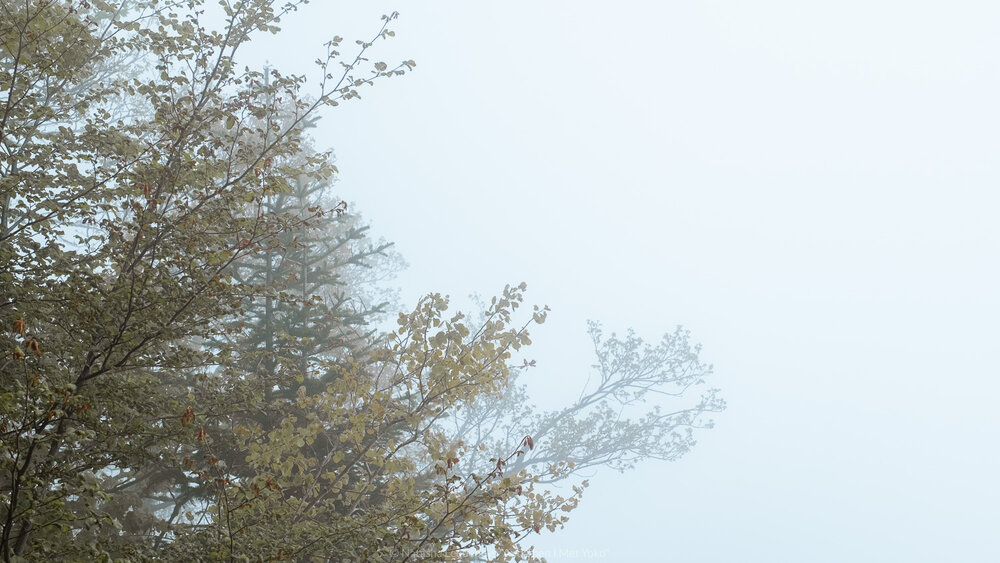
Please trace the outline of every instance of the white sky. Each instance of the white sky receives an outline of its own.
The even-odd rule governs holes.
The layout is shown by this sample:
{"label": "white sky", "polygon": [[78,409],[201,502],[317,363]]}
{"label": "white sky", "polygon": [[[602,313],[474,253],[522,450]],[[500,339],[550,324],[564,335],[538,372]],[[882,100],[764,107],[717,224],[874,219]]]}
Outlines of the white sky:
{"label": "white sky", "polygon": [[400,10],[396,39],[375,48],[372,60],[416,59],[416,71],[362,92],[364,98],[324,115],[318,145],[334,147],[341,172],[340,190],[412,264],[399,281],[408,303],[424,292],[493,294],[509,282],[528,281],[528,300],[552,306],[550,321],[536,332],[537,390],[549,394],[581,385],[591,362],[584,320],[601,320],[609,331],[632,327],[651,340],[680,323],[694,331],[730,406],[690,455],[675,463],[649,463],[629,474],[600,471],[565,531],[538,537],[537,548],[553,562],[600,556],[607,561],[751,562],[892,561],[998,561],[1000,393],[1000,285],[997,181],[1000,177],[1000,3],[981,1],[592,1],[317,1],[286,21],[286,35],[255,45],[254,55],[285,71],[307,72],[331,35],[343,35],[345,52],[378,29],[380,14]]}

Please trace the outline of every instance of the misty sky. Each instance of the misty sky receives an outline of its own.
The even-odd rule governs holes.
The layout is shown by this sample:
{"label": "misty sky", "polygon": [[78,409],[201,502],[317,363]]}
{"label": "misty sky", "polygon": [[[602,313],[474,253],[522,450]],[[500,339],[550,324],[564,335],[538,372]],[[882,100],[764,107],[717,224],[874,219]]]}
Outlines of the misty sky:
{"label": "misty sky", "polygon": [[582,386],[592,360],[585,320],[601,320],[608,331],[632,328],[652,341],[678,324],[690,328],[730,405],[690,455],[675,463],[651,462],[628,474],[599,471],[565,531],[539,536],[534,545],[553,562],[599,555],[606,561],[761,562],[845,561],[998,562],[1000,393],[1000,247],[998,180],[1000,176],[1000,4],[993,2],[854,1],[509,1],[505,2],[316,0],[285,23],[286,34],[256,44],[245,61],[267,61],[283,71],[310,73],[326,39],[342,34],[345,55],[379,28],[381,14],[399,10],[395,38],[373,49],[373,60],[417,60],[415,72],[362,91],[363,98],[324,114],[317,145],[334,148],[341,173],[338,192],[405,256],[411,267],[397,280],[407,306],[425,292],[494,294],[506,283],[528,282],[528,300],[553,308],[547,324],[535,331],[533,389],[542,403],[558,405],[560,394]]}

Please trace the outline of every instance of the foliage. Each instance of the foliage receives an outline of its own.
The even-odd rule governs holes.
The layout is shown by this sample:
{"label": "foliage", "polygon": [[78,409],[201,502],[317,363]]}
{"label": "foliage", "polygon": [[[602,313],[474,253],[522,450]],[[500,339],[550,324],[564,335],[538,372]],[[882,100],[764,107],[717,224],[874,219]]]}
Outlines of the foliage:
{"label": "foliage", "polygon": [[[336,171],[330,154],[314,150],[306,133],[319,110],[359,96],[358,89],[413,69],[412,60],[392,66],[365,58],[373,43],[392,37],[390,14],[372,40],[359,42],[355,57],[341,60],[337,37],[317,61],[322,79],[311,93],[303,77],[242,69],[237,65],[238,48],[259,33],[275,33],[281,16],[306,2],[223,0],[219,5],[224,26],[213,31],[201,0],[41,0],[0,5],[0,326],[6,329],[0,341],[0,554],[2,560],[409,561],[475,557],[531,558],[521,544],[530,532],[558,528],[581,495],[579,486],[564,498],[545,486],[587,466],[677,455],[692,442],[689,436],[663,441],[676,428],[700,425],[700,413],[721,407],[711,396],[695,409],[621,426],[609,421],[608,400],[627,404],[670,384],[681,392],[706,373],[680,333],[664,349],[642,352],[633,338],[604,344],[601,384],[567,412],[542,414],[512,402],[520,395],[512,355],[530,342],[527,328],[546,319],[544,307],[518,321],[525,285],[505,287],[476,323],[448,310],[448,298],[428,294],[389,334],[375,335],[372,322],[388,312],[364,271],[392,269],[392,254],[328,191]],[[455,421],[502,427],[505,434],[476,438],[448,427]],[[612,441],[584,456],[585,442]],[[659,429],[653,438],[640,438],[643,423]],[[601,409],[589,419],[577,416],[590,407]]]}

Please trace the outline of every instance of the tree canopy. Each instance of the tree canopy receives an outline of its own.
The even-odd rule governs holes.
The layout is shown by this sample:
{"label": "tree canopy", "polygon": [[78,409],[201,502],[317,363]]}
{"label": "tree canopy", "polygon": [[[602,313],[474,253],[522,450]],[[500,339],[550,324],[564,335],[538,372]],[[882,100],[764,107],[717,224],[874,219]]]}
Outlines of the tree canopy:
{"label": "tree canopy", "polygon": [[[394,306],[369,272],[389,272],[399,260],[331,190],[337,172],[331,153],[314,149],[309,133],[321,111],[358,96],[359,89],[413,70],[413,60],[392,65],[367,58],[376,43],[392,37],[393,13],[345,59],[337,36],[317,62],[319,80],[239,66],[238,49],[260,33],[277,33],[281,16],[306,2],[224,0],[214,7],[197,0],[40,0],[0,5],[0,275],[0,556],[3,560],[398,561],[531,558],[529,535],[559,527],[584,491],[580,470],[603,465],[623,469],[644,458],[676,459],[693,444],[693,429],[709,425],[702,415],[724,407],[712,390],[679,411],[644,410],[640,403],[654,395],[681,396],[711,372],[680,329],[652,348],[634,336],[603,338],[596,324],[590,329],[598,359],[596,383],[563,410],[545,413],[532,407],[518,381],[531,362],[516,363],[533,325],[545,321],[546,307],[523,308],[525,284],[509,285],[477,313],[450,312],[447,296],[427,294],[385,334],[375,328]],[[206,25],[216,7],[223,22],[218,30]],[[572,486],[563,494],[548,485],[561,481]]]}

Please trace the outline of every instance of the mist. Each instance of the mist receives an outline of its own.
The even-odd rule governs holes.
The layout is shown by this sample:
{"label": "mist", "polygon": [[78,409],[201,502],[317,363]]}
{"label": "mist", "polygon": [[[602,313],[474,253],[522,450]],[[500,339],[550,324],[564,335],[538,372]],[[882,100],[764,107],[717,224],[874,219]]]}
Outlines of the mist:
{"label": "mist", "polygon": [[[441,419],[459,429],[482,412],[494,425],[497,451],[531,447],[510,460],[510,471],[581,455],[571,476],[543,483],[557,495],[583,495],[562,530],[538,529],[518,541],[549,561],[680,562],[997,561],[1000,456],[993,445],[1000,432],[1000,411],[991,403],[1000,390],[999,222],[1000,40],[995,31],[1000,5],[982,1],[753,2],[512,2],[492,3],[369,1],[317,2],[283,16],[280,35],[257,37],[243,49],[238,65],[304,75],[309,88],[325,73],[314,62],[334,35],[344,37],[343,54],[376,33],[389,13],[394,35],[365,48],[369,61],[416,61],[404,73],[358,89],[360,97],[323,109],[308,131],[317,150],[332,150],[330,215],[352,229],[343,250],[372,259],[375,269],[351,262],[350,283],[371,285],[351,298],[389,304],[356,324],[394,331],[398,314],[429,303],[423,296],[439,293],[484,324],[491,296],[505,295],[542,321],[511,360],[513,391],[484,393],[470,409]],[[584,421],[577,435],[553,431],[562,412],[589,413],[588,392],[613,406],[596,421],[640,417],[655,405],[678,412],[672,449],[607,459],[582,455],[571,439],[593,444],[612,436],[612,449],[631,440]],[[658,361],[670,367],[669,385],[633,395],[600,386],[619,374],[639,374]],[[448,452],[441,476],[476,465],[504,464],[470,449],[459,458]],[[35,346],[17,350],[11,362],[42,358],[42,349],[20,316],[9,333]],[[207,416],[178,401],[177,424],[190,434]],[[634,337],[656,347],[653,359],[621,344]],[[152,184],[134,183],[134,192],[155,212]],[[127,475],[117,470],[85,474],[86,485]],[[256,275],[273,278],[271,246]],[[203,428],[187,438],[192,449],[210,442]],[[266,182],[268,161],[244,172]],[[333,244],[320,231],[305,244]],[[359,328],[344,350],[369,337]],[[314,369],[303,353],[302,374]]]}
{"label": "mist", "polygon": [[490,294],[505,282],[527,281],[529,299],[553,308],[529,355],[539,362],[528,384],[536,401],[557,404],[585,381],[594,358],[585,334],[587,318],[620,332],[631,326],[652,341],[679,324],[691,330],[729,405],[690,453],[675,463],[648,462],[625,474],[599,469],[565,530],[533,538],[538,553],[554,560],[664,561],[993,561],[1000,555],[994,540],[1000,459],[989,445],[1000,427],[991,399],[997,392],[998,272],[995,259],[1000,233],[995,220],[998,140],[996,7],[988,2],[924,3],[882,2],[792,3],[517,2],[485,7],[446,1],[398,6],[383,1],[322,6],[325,17],[287,21],[297,34],[295,47],[261,48],[261,57],[285,65],[329,31],[358,35],[383,12],[401,11],[397,38],[385,48],[418,61],[417,72],[325,117],[319,139],[335,149],[341,174],[339,188],[411,264],[397,281],[406,300],[428,291]]}

